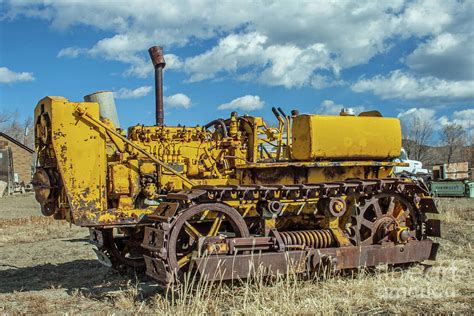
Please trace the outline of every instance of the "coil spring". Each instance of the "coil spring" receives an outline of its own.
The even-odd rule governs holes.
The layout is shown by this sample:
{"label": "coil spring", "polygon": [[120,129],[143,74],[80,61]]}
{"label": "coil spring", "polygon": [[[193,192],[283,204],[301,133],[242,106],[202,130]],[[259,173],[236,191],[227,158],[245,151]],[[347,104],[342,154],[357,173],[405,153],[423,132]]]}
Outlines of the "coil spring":
{"label": "coil spring", "polygon": [[285,245],[289,246],[302,245],[313,248],[324,248],[333,246],[335,244],[335,240],[332,232],[328,229],[321,230],[311,230],[297,231],[293,231],[279,232],[282,238]]}

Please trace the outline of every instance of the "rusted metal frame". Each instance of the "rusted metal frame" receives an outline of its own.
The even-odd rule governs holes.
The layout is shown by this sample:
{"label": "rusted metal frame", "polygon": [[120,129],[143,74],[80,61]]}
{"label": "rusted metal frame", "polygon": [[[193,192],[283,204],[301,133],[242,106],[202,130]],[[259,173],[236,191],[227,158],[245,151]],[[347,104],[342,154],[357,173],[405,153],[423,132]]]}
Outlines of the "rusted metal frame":
{"label": "rusted metal frame", "polygon": [[436,237],[441,237],[441,221],[438,219],[429,219],[425,221],[425,232],[427,236]]}
{"label": "rusted metal frame", "polygon": [[152,214],[147,216],[147,220],[153,221],[164,222],[169,222],[177,212],[180,206],[180,203],[176,202],[161,202],[155,212],[157,214]]}
{"label": "rusted metal frame", "polygon": [[340,181],[342,182],[329,182],[323,183],[321,188],[323,193],[319,196],[323,198],[332,197],[337,195],[341,195],[342,192],[343,194],[344,182]]}
{"label": "rusted metal frame", "polygon": [[[433,245],[428,250],[420,246],[419,241],[412,241],[408,244],[402,245],[392,245],[375,246],[311,249],[301,250],[300,254],[305,253],[305,258],[311,254],[314,262],[330,262],[335,264],[335,268],[341,269],[357,267],[363,265],[377,264],[381,262],[386,263],[396,263],[411,262],[434,258],[436,254],[437,244],[433,244],[431,240],[422,240]],[[229,256],[238,257],[238,262],[242,263],[250,257],[245,252],[252,252],[252,256],[258,252],[259,259],[255,262],[249,262],[253,266],[262,263],[265,270],[272,271],[271,265],[276,262],[277,270],[288,269],[288,265],[282,265],[282,256],[287,256],[289,252],[281,237],[277,238],[280,234],[276,230],[270,234],[276,237],[230,238],[227,242],[229,246],[229,254],[224,256],[227,260]],[[261,198],[262,192],[275,191],[280,190],[279,197],[290,195],[288,191],[303,190],[309,189],[307,185],[265,186],[253,185],[255,186],[215,186],[199,187],[201,191],[197,198],[213,196],[220,199],[226,199],[227,193],[229,198],[238,191],[240,199],[249,198],[253,200]],[[400,190],[406,189],[402,182],[398,180],[386,179],[388,180],[375,181],[371,180],[353,181],[350,187],[359,189],[361,194],[370,187],[374,192],[390,191],[394,185]],[[163,255],[148,259],[146,264],[154,269],[148,274],[161,280],[169,280],[172,276],[166,262],[158,262],[162,260],[166,261],[166,256]],[[199,265],[203,260],[212,261],[224,257],[220,254],[202,258],[194,258],[194,264]],[[397,247],[398,251],[402,252],[408,249],[411,253],[396,257],[393,247]],[[436,222],[432,223],[433,228],[427,228],[428,234],[436,235]],[[330,183],[326,188],[342,188],[341,183]],[[343,259],[347,256],[352,256],[351,252],[357,252],[357,259]],[[203,189],[215,191],[211,194],[202,194]],[[321,185],[311,186],[312,190],[320,190]],[[186,198],[193,196],[193,190],[189,190]],[[259,191],[258,198],[254,198],[253,191]],[[423,254],[423,258],[413,254],[413,251]],[[212,270],[208,270],[203,272],[207,278]],[[158,254],[158,247],[151,247],[155,250],[154,254]],[[376,257],[367,260],[369,251],[371,257]],[[247,269],[243,272],[250,273],[251,269]],[[340,260],[346,260],[341,265]],[[305,196],[308,192],[299,195]],[[415,194],[411,198],[416,199]],[[163,247],[159,250],[163,253]],[[412,251],[413,246],[417,249]],[[302,265],[301,260],[298,265]],[[275,255],[279,253],[280,257]]]}
{"label": "rusted metal frame", "polygon": [[203,195],[207,194],[207,191],[203,189],[194,189],[190,190],[186,190],[180,191],[176,193],[168,193],[166,197],[168,200],[172,200],[185,201],[194,200],[199,197]]}
{"label": "rusted metal frame", "polygon": [[[371,194],[390,191],[391,193],[396,186],[398,192],[405,193],[403,190],[407,188],[406,182],[402,182],[397,179],[384,179],[356,180],[355,179],[346,181],[315,184],[278,185],[272,186],[253,185],[237,186],[195,186],[196,189],[169,194],[167,199],[192,200],[198,199],[201,202],[222,202],[235,200],[235,196],[240,201],[265,201],[277,198],[281,200],[305,200],[313,198],[322,198],[345,195]],[[426,199],[426,203],[433,202],[429,199]],[[432,212],[436,209],[431,204]],[[417,204],[416,200],[413,204]]]}
{"label": "rusted metal frame", "polygon": [[273,188],[269,186],[259,186],[258,185],[257,190],[259,193],[259,200],[261,201],[265,201],[271,198],[270,195],[269,197],[270,192]]}
{"label": "rusted metal frame", "polygon": [[[278,185],[272,186],[253,185],[237,186],[196,186],[196,190],[201,190],[199,194],[200,201],[225,201],[234,200],[236,195],[238,200],[243,201],[267,200],[277,198],[295,200],[299,199],[320,198],[330,197],[338,195],[375,193],[384,191],[388,191],[398,183],[396,179],[373,179],[369,180],[354,180],[334,182],[311,184]],[[168,198],[177,198],[181,199],[190,198],[193,191],[189,191],[183,196],[183,191],[176,194],[170,194]],[[201,192],[204,190],[207,194]]]}
{"label": "rusted metal frame", "polygon": [[230,255],[233,254],[244,251],[254,251],[269,250],[273,250],[277,248],[277,245],[273,237],[249,237],[245,238],[231,238],[227,240]]}
{"label": "rusted metal frame", "polygon": [[319,161],[317,162],[281,162],[251,163],[237,166],[238,169],[248,169],[271,168],[276,168],[299,167],[320,167],[324,168],[337,167],[343,166],[344,167],[350,167],[354,166],[367,167],[371,166],[376,167],[394,167],[398,166],[405,167],[409,165],[406,163],[389,162],[369,161],[355,161],[345,162],[323,161]]}
{"label": "rusted metal frame", "polygon": [[285,249],[285,245],[283,240],[279,232],[276,228],[271,228],[269,234],[270,237],[274,236],[274,240],[276,247],[279,252],[283,252]]}
{"label": "rusted metal frame", "polygon": [[399,180],[398,182],[397,191],[402,192],[410,196],[420,195],[425,196],[429,196],[430,194],[426,189],[421,187],[421,186],[414,182],[401,181]]}
{"label": "rusted metal frame", "polygon": [[[378,190],[381,182],[370,180],[353,182],[347,184],[344,182],[337,182],[314,184],[277,185],[273,186],[250,185],[242,186],[197,186],[196,189],[203,190],[208,192],[207,196],[208,200],[224,201],[233,199],[231,194],[236,194],[239,200],[263,200],[275,198],[277,196],[281,199],[302,199],[332,196],[337,192],[339,194],[346,194],[349,192],[355,192],[358,187],[361,191],[371,186],[377,185]],[[254,192],[258,192],[258,198],[254,198]]]}
{"label": "rusted metal frame", "polygon": [[337,270],[374,266],[382,264],[396,264],[416,262],[420,262],[427,260],[436,256],[437,247],[433,241],[428,239],[420,241],[412,241],[406,244],[391,244],[373,245],[357,247],[344,247],[329,249],[321,249],[320,255],[335,256],[335,264],[334,268]]}
{"label": "rusted metal frame", "polygon": [[435,259],[439,244],[435,243],[429,240],[413,241],[407,244],[401,245],[390,244],[353,247],[330,248],[276,252],[259,252],[248,254],[220,255],[212,255],[195,259],[195,263],[200,274],[204,279],[209,281],[239,279],[247,278],[255,274],[263,276],[281,274],[287,274],[290,270],[299,273],[315,271],[319,266],[329,264],[333,270],[341,270],[376,266],[382,264],[396,264],[418,262]]}
{"label": "rusted metal frame", "polygon": [[227,256],[215,255],[205,257],[196,258],[194,262],[201,277],[205,280],[210,281],[238,279],[244,279],[255,275],[259,275],[263,276],[281,274],[288,274],[289,269],[293,268],[300,273],[307,270],[308,260],[306,251],[288,251],[284,252],[259,252],[248,254],[226,255]]}
{"label": "rusted metal frame", "polygon": [[[206,192],[208,196],[203,196],[202,200],[207,200],[212,201],[210,200],[219,201],[229,199],[231,199],[230,195],[225,198],[226,193],[233,193],[237,194],[237,199],[244,199],[249,189],[247,186],[218,186],[204,185],[200,185],[195,187],[195,189],[202,190]],[[253,189],[253,185],[251,188]]]}

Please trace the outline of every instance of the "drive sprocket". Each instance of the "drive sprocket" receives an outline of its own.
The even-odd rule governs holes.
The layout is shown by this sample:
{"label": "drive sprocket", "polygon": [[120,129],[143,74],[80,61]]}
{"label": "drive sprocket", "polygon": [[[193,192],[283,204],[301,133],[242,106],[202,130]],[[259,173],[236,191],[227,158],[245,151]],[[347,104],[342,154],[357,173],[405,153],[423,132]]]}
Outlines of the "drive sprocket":
{"label": "drive sprocket", "polygon": [[363,197],[357,202],[353,213],[350,218],[350,226],[348,229],[348,236],[351,243],[356,246],[365,245],[372,245],[390,241],[405,242],[411,239],[417,239],[417,226],[418,222],[416,214],[416,209],[413,203],[409,199],[398,193],[380,193],[369,196]]}

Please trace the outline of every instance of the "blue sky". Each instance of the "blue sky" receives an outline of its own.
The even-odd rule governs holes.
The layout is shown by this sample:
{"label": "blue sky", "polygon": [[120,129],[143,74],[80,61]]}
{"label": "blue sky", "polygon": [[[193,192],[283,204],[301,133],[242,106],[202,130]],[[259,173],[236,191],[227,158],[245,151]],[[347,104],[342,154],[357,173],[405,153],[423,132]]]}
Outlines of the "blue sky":
{"label": "blue sky", "polygon": [[399,117],[405,122],[416,116],[431,123],[437,128],[453,122],[462,125],[471,132],[474,128],[474,1],[335,1],[301,1],[298,6],[291,1],[238,2],[197,0],[166,2],[139,0],[129,4],[124,1],[4,1],[0,1],[0,111],[17,111],[23,119],[31,115],[38,100],[47,95],[61,95],[73,101],[80,101],[84,95],[99,90],[114,90],[122,128],[139,123],[154,124],[153,68],[147,54],[148,46],[163,45],[167,64],[165,75],[165,121],[169,126],[180,123],[188,125],[203,124],[217,117],[226,117],[231,110],[272,118],[270,108],[277,105],[288,111],[295,108],[307,113],[335,114],[343,107],[351,107],[358,111],[377,109],[387,116]]}

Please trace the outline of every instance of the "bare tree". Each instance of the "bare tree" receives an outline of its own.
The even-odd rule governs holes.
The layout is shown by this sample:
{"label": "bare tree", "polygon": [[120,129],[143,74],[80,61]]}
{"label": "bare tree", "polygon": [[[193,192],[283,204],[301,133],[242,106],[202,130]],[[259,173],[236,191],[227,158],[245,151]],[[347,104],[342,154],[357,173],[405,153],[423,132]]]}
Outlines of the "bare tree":
{"label": "bare tree", "polygon": [[[469,155],[468,155],[470,158],[470,168],[474,168],[474,131],[471,131],[470,141],[469,148]],[[472,174],[471,179],[474,179],[474,175],[473,176]]]}
{"label": "bare tree", "polygon": [[461,125],[453,123],[443,126],[442,135],[442,142],[444,146],[446,160],[448,164],[449,163],[453,162],[453,157],[454,159],[456,153],[463,151],[466,140],[466,132]]}
{"label": "bare tree", "polygon": [[3,132],[13,138],[21,142],[23,142],[23,136],[24,134],[22,124],[19,122],[17,117],[15,117],[10,121],[6,123]]}
{"label": "bare tree", "polygon": [[34,123],[31,115],[24,120],[23,125],[23,136],[24,134],[23,143],[30,148],[34,148],[34,127],[33,125]]}
{"label": "bare tree", "polygon": [[0,128],[1,130],[1,126],[6,123],[11,119],[11,115],[9,113],[5,112],[0,112]]}
{"label": "bare tree", "polygon": [[23,122],[19,122],[19,115],[17,112],[13,113],[5,112],[0,112],[0,131],[15,139],[31,148],[33,147],[34,143],[34,131],[32,130],[33,126],[33,121],[31,117],[26,118]]}
{"label": "bare tree", "polygon": [[427,120],[422,119],[414,115],[409,121],[405,122],[404,126],[403,145],[406,151],[408,156],[412,159],[421,161],[425,163],[427,162],[429,148],[428,143],[431,138],[433,134],[433,127],[431,123]]}

